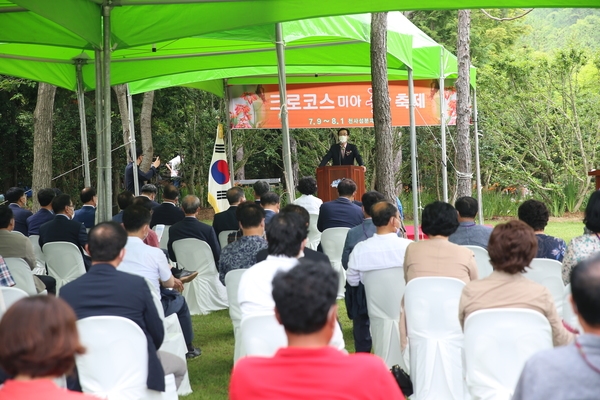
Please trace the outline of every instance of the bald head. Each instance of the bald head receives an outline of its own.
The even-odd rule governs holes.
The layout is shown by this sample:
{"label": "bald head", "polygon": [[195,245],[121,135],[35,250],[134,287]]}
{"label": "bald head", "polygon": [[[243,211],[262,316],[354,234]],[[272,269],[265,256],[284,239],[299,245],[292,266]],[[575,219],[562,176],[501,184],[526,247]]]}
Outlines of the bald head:
{"label": "bald head", "polygon": [[194,195],[187,195],[189,196],[185,196],[182,202],[181,206],[186,216],[190,216],[196,214],[200,205],[200,201],[198,197]]}

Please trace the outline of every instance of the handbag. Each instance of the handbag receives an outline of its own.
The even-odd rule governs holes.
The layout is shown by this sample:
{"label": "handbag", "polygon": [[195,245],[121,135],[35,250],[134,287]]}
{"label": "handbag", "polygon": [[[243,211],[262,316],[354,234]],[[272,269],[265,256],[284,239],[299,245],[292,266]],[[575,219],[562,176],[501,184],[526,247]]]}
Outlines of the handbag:
{"label": "handbag", "polygon": [[412,381],[411,382],[410,377],[399,365],[395,364],[390,370],[400,388],[404,396],[407,398],[414,393]]}

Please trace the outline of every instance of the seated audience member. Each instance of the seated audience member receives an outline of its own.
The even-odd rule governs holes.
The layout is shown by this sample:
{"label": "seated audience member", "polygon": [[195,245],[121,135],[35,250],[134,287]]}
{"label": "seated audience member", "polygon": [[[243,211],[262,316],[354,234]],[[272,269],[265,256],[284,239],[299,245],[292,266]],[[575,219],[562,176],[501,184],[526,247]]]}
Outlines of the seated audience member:
{"label": "seated audience member", "polygon": [[71,372],[75,365],[75,356],[86,352],[79,340],[74,312],[64,301],[53,296],[32,296],[20,300],[7,310],[0,323],[0,364],[4,370],[14,378],[7,381],[0,388],[0,399],[24,400],[29,399],[59,400],[82,399],[91,399],[88,395],[71,391],[58,387],[53,380]]}
{"label": "seated audience member", "polygon": [[459,225],[456,231],[449,236],[448,240],[452,243],[460,245],[469,245],[478,246],[487,249],[488,242],[493,228],[475,224],[475,218],[478,212],[478,201],[472,197],[466,196],[456,200],[455,205],[456,210],[458,213],[458,219]]}
{"label": "seated audience member", "polygon": [[0,256],[0,286],[3,287],[11,287],[15,285],[15,283],[6,263],[2,256]]}
{"label": "seated audience member", "polygon": [[[283,208],[280,213],[285,213],[290,212],[295,213],[300,216],[301,220],[304,225],[308,229],[310,222],[310,217],[306,209],[300,206],[293,204],[289,204]],[[316,251],[309,248],[305,247],[300,257],[301,258],[305,258],[313,261],[314,262],[322,262],[326,264],[331,266],[328,256],[321,252]],[[259,251],[256,256],[257,262],[264,261],[270,253],[269,252],[268,247]]]}
{"label": "seated audience member", "polygon": [[[366,295],[363,284],[359,282],[358,286],[354,287],[346,283],[345,301],[348,316],[352,321],[356,352],[363,352],[370,353],[372,348],[372,340],[370,330],[370,321],[368,315],[366,300]],[[370,212],[372,206],[381,201],[385,200],[384,195],[376,191],[370,191],[362,195],[362,209],[364,218],[363,223],[349,230],[346,237],[342,255],[342,265],[347,271],[349,257],[355,246],[359,243],[373,236],[376,231]]]}
{"label": "seated audience member", "polygon": [[183,220],[172,225],[169,231],[169,240],[167,245],[170,259],[177,262],[176,257],[173,247],[173,242],[183,239],[192,238],[198,239],[207,243],[211,249],[213,257],[215,262],[215,266],[218,266],[221,251],[219,243],[214,231],[209,225],[201,222],[197,219],[198,210],[200,206],[200,201],[198,197],[191,195],[187,195],[182,202],[182,207],[185,217]]}
{"label": "seated audience member", "polygon": [[118,214],[117,214],[112,217],[112,221],[119,223],[122,223],[123,212],[128,206],[132,205],[134,200],[134,196],[131,192],[127,191],[122,191],[124,192],[119,193],[117,197],[117,203],[120,210]]}
{"label": "seated audience member", "polygon": [[572,294],[570,304],[576,314],[584,333],[578,336],[573,343],[566,346],[540,352],[532,356],[527,362],[523,370],[512,399],[518,400],[575,399],[596,399],[600,391],[600,383],[598,367],[600,360],[600,313],[600,259],[597,255],[592,258],[582,261],[571,272],[571,288]]}
{"label": "seated audience member", "polygon": [[25,208],[27,201],[27,197],[24,189],[17,187],[10,187],[5,195],[6,202],[8,202],[10,207],[13,212],[15,220],[15,226],[14,230],[21,233],[26,236],[28,235],[27,219],[34,214],[32,212]]}
{"label": "seated audience member", "polygon": [[261,203],[261,196],[270,191],[270,187],[268,182],[264,181],[256,181],[253,185],[254,194],[255,202],[260,205]]}
{"label": "seated audience member", "polygon": [[83,205],[81,209],[75,211],[74,215],[73,220],[84,224],[85,228],[89,229],[95,225],[95,217],[97,202],[97,197],[95,189],[90,187],[85,187],[82,191],[80,195],[80,199]]}
{"label": "seated audience member", "polygon": [[124,247],[127,242],[127,234],[121,225],[114,222],[103,222],[91,229],[87,250],[92,258],[92,266],[89,272],[62,287],[59,294],[74,310],[78,319],[95,316],[115,316],[127,318],[139,326],[147,337],[148,359],[148,369],[147,386],[150,390],[165,391],[164,376],[173,373],[178,386],[182,380],[187,368],[182,359],[165,352],[157,351],[161,346],[165,334],[163,322],[158,313],[148,285],[143,278],[135,274],[122,272],[117,270],[125,255]]}
{"label": "seated audience member", "polygon": [[274,192],[266,192],[261,197],[261,205],[265,211],[265,224],[268,224],[273,217],[279,212],[280,206],[280,198],[278,194]]}
{"label": "seated audience member", "polygon": [[39,235],[39,228],[42,224],[51,220],[54,218],[54,214],[52,211],[52,207],[51,203],[55,196],[56,196],[54,190],[49,188],[42,189],[37,193],[37,197],[40,207],[40,209],[34,214],[27,218],[28,236],[35,235]]}
{"label": "seated audience member", "polygon": [[163,196],[163,203],[159,206],[153,209],[152,219],[150,225],[150,229],[159,224],[163,224],[167,226],[170,226],[184,219],[185,215],[181,208],[177,204],[179,196],[179,190],[173,185],[168,185],[164,187]]}
{"label": "seated audience member", "polygon": [[490,261],[494,269],[491,275],[485,278],[467,283],[462,292],[459,307],[459,319],[462,326],[469,315],[477,310],[500,308],[522,308],[529,309],[539,312],[547,318],[552,330],[553,342],[555,346],[565,345],[573,340],[573,334],[566,330],[556,309],[552,295],[547,288],[527,278],[523,274],[537,252],[537,241],[533,229],[521,221],[515,220],[504,224],[500,224],[495,227],[490,238],[488,249]]}
{"label": "seated audience member", "polygon": [[577,237],[573,238],[567,246],[562,263],[562,275],[565,285],[569,283],[571,270],[577,263],[586,259],[600,251],[600,191],[594,191],[591,195],[585,210],[583,223],[584,222],[586,229],[590,232]]}
{"label": "seated audience member", "polygon": [[215,214],[212,227],[218,239],[220,232],[228,230],[239,230],[239,224],[237,214],[237,209],[239,204],[246,201],[244,192],[241,187],[236,186],[231,188],[227,192],[227,199],[230,206],[228,209],[222,212]]}
{"label": "seated audience member", "polygon": [[123,218],[123,224],[128,236],[124,258],[118,267],[119,271],[141,276],[149,280],[156,294],[160,296],[166,317],[176,312],[187,346],[186,358],[195,358],[201,354],[200,349],[194,348],[192,343],[194,336],[189,308],[185,299],[179,292],[183,290],[183,285],[181,281],[173,276],[166,257],[162,250],[144,244],[143,239],[148,234],[151,217],[150,211],[140,206],[132,205],[125,210]]}
{"label": "seated audience member", "polygon": [[[13,232],[15,224],[15,220],[13,215],[12,208],[5,206],[0,206],[0,255],[5,258],[21,258],[28,264],[31,270],[35,270],[37,263],[32,244],[28,238],[20,234]],[[48,290],[48,293],[55,294],[56,290],[56,280],[52,277],[45,275],[34,275],[33,279],[38,293]]]}
{"label": "seated audience member", "polygon": [[44,244],[48,243],[61,241],[73,243],[78,247],[82,255],[86,271],[91,267],[91,261],[87,255],[84,255],[84,249],[88,239],[86,229],[82,223],[72,220],[74,213],[74,209],[73,204],[69,195],[64,194],[55,197],[52,201],[52,207],[55,215],[54,219],[43,224],[40,228],[39,246],[43,248]]}
{"label": "seated audience member", "polygon": [[273,357],[248,357],[240,359],[233,369],[229,392],[231,400],[244,399],[332,399],[336,398],[369,399],[404,399],[397,384],[381,359],[369,354],[357,354],[349,355],[328,346],[338,326],[336,297],[338,286],[338,274],[328,266],[302,259],[297,266],[280,271],[272,281],[272,297],[274,301],[276,318],[284,327],[289,346],[279,349]]}
{"label": "seated audience member", "polygon": [[350,179],[343,178],[338,184],[337,189],[339,197],[332,201],[326,202],[321,205],[317,225],[318,230],[321,232],[329,228],[343,227],[352,228],[363,223],[363,213],[360,207],[353,203],[357,188],[356,183]]}
{"label": "seated audience member", "polygon": [[157,202],[155,200],[158,190],[156,186],[152,184],[146,184],[142,186],[141,190],[140,195],[146,197],[151,200],[152,207],[153,209],[161,205]]}
{"label": "seated audience member", "polygon": [[298,182],[297,189],[302,195],[292,203],[303,207],[307,210],[309,214],[318,215],[320,211],[320,206],[324,203],[321,199],[314,196],[317,191],[317,184],[316,180],[312,177],[304,177]]}
{"label": "seated audience member", "polygon": [[[160,159],[158,156],[151,164],[150,168],[147,172],[143,172],[139,167],[143,160],[145,156],[142,150],[138,148],[136,151],[136,161],[138,176],[139,192],[141,192],[142,186],[154,176],[158,174],[158,170],[157,169],[160,165]],[[133,162],[129,162],[125,169],[124,182],[125,180],[125,188],[133,194],[135,193],[134,179],[133,166]]]}
{"label": "seated audience member", "polygon": [[519,219],[527,224],[533,229],[537,239],[538,247],[536,258],[548,258],[562,262],[566,248],[566,244],[564,240],[544,234],[544,229],[549,221],[549,212],[545,204],[539,201],[531,199],[524,202],[518,207],[518,215]]}
{"label": "seated audience member", "polygon": [[259,250],[267,248],[267,243],[264,238],[265,218],[265,213],[262,207],[253,202],[246,201],[239,204],[236,208],[236,218],[239,222],[239,225],[244,235],[234,242],[222,249],[218,265],[220,281],[225,285],[225,277],[228,272],[235,269],[246,269],[257,263],[257,254]]}
{"label": "seated audience member", "polygon": [[[134,198],[133,205],[141,206],[145,208],[152,213],[152,209],[153,203],[148,197],[140,195]],[[159,242],[158,235],[153,230],[149,230],[147,235],[143,242],[148,245],[156,248],[160,248],[160,244]]]}

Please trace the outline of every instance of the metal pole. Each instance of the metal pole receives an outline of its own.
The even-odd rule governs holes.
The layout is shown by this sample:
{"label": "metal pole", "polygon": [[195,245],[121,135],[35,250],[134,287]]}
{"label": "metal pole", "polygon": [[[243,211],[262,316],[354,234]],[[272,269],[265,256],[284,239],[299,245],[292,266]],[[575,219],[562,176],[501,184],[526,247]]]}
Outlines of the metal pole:
{"label": "metal pole", "polygon": [[105,211],[106,203],[107,205],[104,175],[104,131],[103,108],[103,100],[102,79],[103,75],[102,68],[102,51],[96,48],[95,53],[95,76],[96,80],[95,93],[96,129],[96,153],[97,175],[97,184],[96,182],[98,196],[97,215],[96,217],[98,221],[104,220]]}
{"label": "metal pole", "polygon": [[284,171],[286,182],[286,187],[288,194],[290,203],[295,200],[295,191],[294,187],[291,154],[291,149],[287,106],[286,93],[286,76],[285,69],[284,46],[281,23],[276,23],[276,47],[278,63],[279,90],[280,94],[280,106],[283,140],[283,151]]}
{"label": "metal pole", "polygon": [[82,73],[82,66],[81,61],[77,61],[76,67],[77,81],[77,95],[80,123],[81,144],[82,152],[82,159],[84,171],[84,187],[91,187],[91,181],[89,161],[88,146],[87,128],[86,124],[85,105],[84,87]]}
{"label": "metal pole", "polygon": [[484,224],[483,209],[482,188],[481,181],[480,160],[479,155],[479,142],[478,119],[477,101],[476,92],[476,89],[473,90],[473,116],[475,149],[476,176],[477,195],[479,211],[478,215],[479,224]]}
{"label": "metal pole", "polygon": [[448,202],[449,197],[448,194],[448,180],[447,159],[446,136],[446,115],[445,92],[445,68],[444,49],[442,47],[440,61],[440,77],[439,81],[440,91],[439,93],[440,97],[441,140],[441,149],[442,155],[441,159],[442,167],[443,197],[444,202]]}
{"label": "metal pole", "polygon": [[418,194],[417,165],[417,150],[415,116],[414,91],[413,70],[409,66],[408,71],[409,108],[410,132],[411,156],[412,187],[414,230],[414,240],[419,241],[419,211]]}
{"label": "metal pole", "polygon": [[132,104],[132,96],[129,89],[129,85],[127,83],[126,87],[128,106],[129,131],[130,149],[132,156],[133,164],[133,172],[134,194],[135,196],[139,196],[139,181],[137,160],[136,143],[135,139],[133,107]]}
{"label": "metal pole", "polygon": [[229,101],[230,103],[229,95],[227,87],[227,79],[223,80],[224,99],[225,103],[226,127],[227,138],[228,148],[228,152],[230,175],[230,179],[232,183],[232,186],[234,186],[235,178],[235,172],[233,154],[232,137],[231,120],[229,110]]}
{"label": "metal pole", "polygon": [[106,201],[101,221],[109,221],[112,217],[112,163],[111,144],[112,140],[111,133],[111,89],[110,72],[111,50],[111,38],[110,15],[111,9],[105,1],[103,8],[103,81],[104,113],[104,159],[105,163],[104,170]]}

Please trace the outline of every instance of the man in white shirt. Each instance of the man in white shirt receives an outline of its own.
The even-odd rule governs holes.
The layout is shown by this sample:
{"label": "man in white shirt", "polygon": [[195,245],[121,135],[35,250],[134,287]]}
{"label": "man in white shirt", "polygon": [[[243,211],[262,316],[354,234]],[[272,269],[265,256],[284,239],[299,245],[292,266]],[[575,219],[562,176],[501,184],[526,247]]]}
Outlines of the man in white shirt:
{"label": "man in white shirt", "polygon": [[350,255],[347,273],[347,281],[350,286],[357,286],[362,279],[362,273],[367,271],[391,268],[402,268],[404,263],[404,258],[407,246],[413,241],[398,237],[397,233],[401,226],[401,222],[399,212],[396,206],[389,202],[385,201],[374,204],[371,209],[371,215],[373,223],[376,227],[376,233],[370,238],[357,244]]}
{"label": "man in white shirt", "polygon": [[[272,295],[272,280],[278,271],[286,272],[298,264],[298,258],[303,257],[303,250],[307,240],[308,229],[301,216],[294,212],[283,212],[275,215],[266,229],[269,255],[267,259],[252,266],[242,276],[238,291],[238,298],[242,314],[242,320],[250,316],[274,313],[275,304]],[[330,345],[342,349],[346,347],[338,324]]]}
{"label": "man in white shirt", "polygon": [[166,317],[176,312],[178,317],[188,349],[187,358],[194,358],[201,355],[201,349],[193,347],[192,342],[194,336],[190,313],[185,298],[176,290],[183,291],[183,285],[181,281],[173,276],[165,254],[161,249],[146,245],[142,242],[148,233],[151,216],[150,211],[141,206],[133,205],[124,210],[123,217],[123,225],[128,235],[125,257],[117,269],[121,271],[141,276],[151,281],[154,293],[160,296]]}

